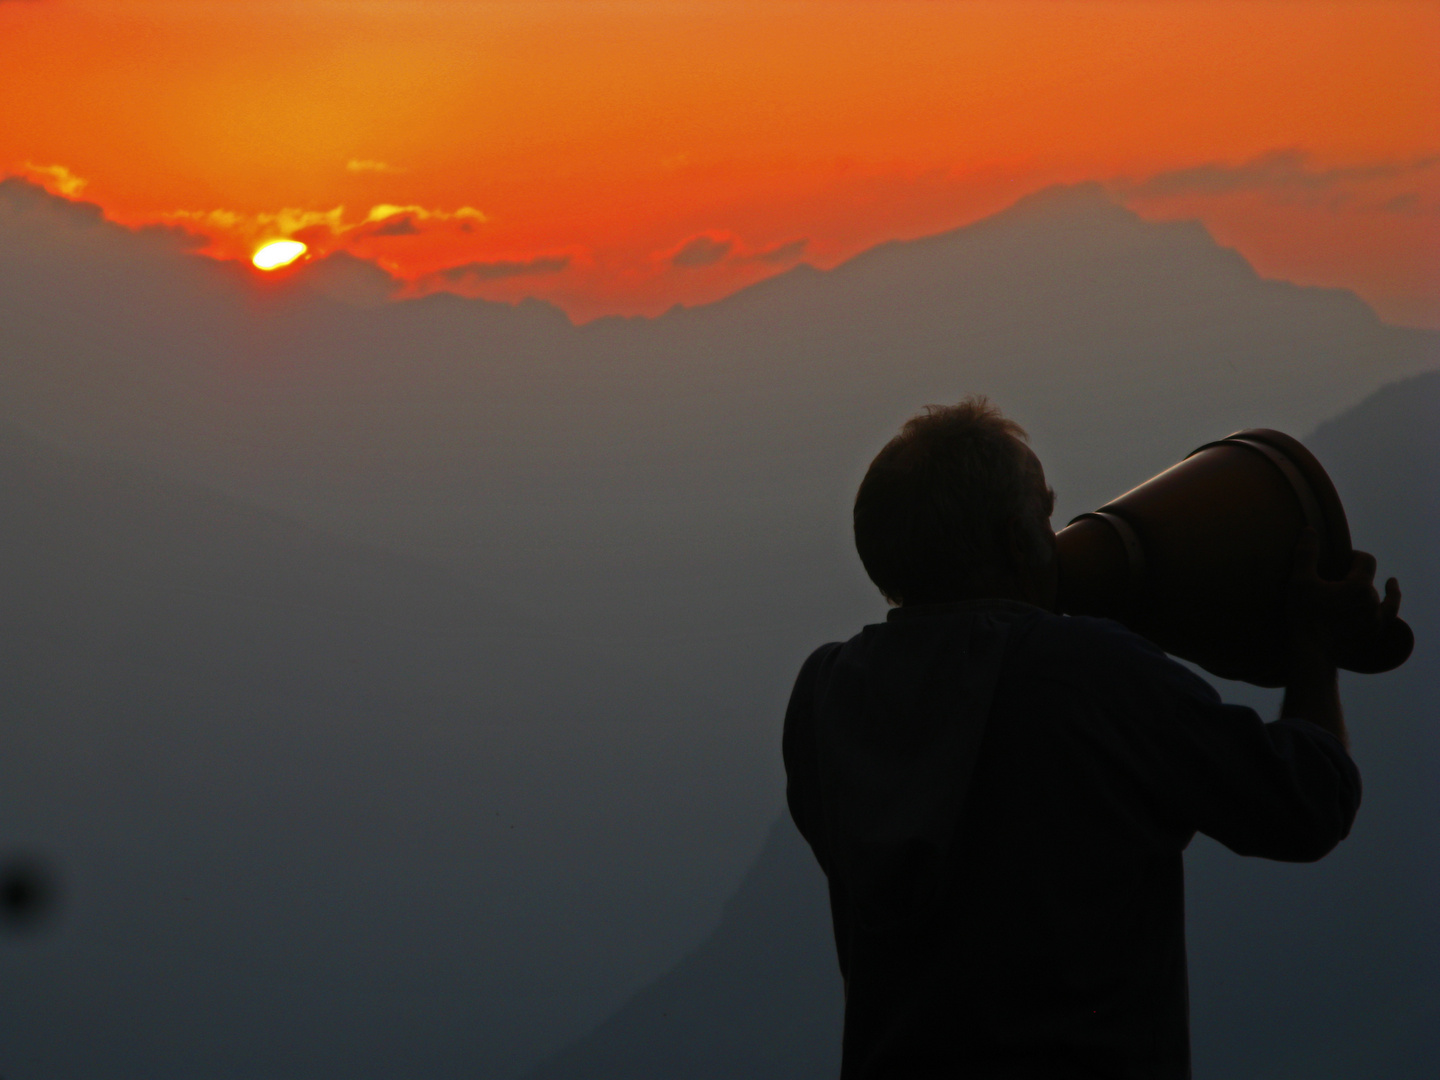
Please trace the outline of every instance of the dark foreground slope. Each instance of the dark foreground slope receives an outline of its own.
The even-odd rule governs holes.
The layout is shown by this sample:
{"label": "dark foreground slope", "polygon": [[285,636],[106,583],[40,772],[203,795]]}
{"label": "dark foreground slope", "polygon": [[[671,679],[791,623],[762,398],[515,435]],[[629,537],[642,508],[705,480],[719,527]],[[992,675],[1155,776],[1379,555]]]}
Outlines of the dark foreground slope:
{"label": "dark foreground slope", "polygon": [[[1380,555],[1382,574],[1400,575],[1406,589],[1405,609],[1417,632],[1418,648],[1406,668],[1386,676],[1348,679],[1345,691],[1355,755],[1366,777],[1365,803],[1352,836],[1329,858],[1311,867],[1241,859],[1200,837],[1186,860],[1196,1075],[1205,1080],[1344,1080],[1370,1076],[1398,1080],[1428,1080],[1440,1055],[1440,839],[1432,794],[1440,763],[1440,579],[1434,560],[1440,533],[1440,372],[1394,384],[1317,430],[1308,442],[1332,474],[1347,504],[1356,543]],[[838,1072],[841,999],[821,873],[787,817],[777,823],[762,855],[729,905],[720,928],[704,945],[593,1033],[529,1076],[531,1080],[648,1080],[679,1076],[757,1080],[834,1077]]]}

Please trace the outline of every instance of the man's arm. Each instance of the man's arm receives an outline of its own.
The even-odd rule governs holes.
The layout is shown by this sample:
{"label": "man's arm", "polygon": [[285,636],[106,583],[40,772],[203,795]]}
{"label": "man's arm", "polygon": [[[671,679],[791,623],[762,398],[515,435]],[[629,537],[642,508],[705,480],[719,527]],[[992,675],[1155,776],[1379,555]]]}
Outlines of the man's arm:
{"label": "man's arm", "polygon": [[1367,553],[1355,551],[1349,573],[1340,581],[1327,581],[1318,576],[1319,539],[1314,531],[1306,528],[1297,547],[1288,603],[1288,677],[1280,718],[1308,720],[1334,736],[1348,749],[1349,744],[1339,694],[1335,653],[1338,640],[1368,623],[1382,623],[1397,616],[1401,597],[1396,579],[1388,580],[1383,602],[1374,588],[1375,559]]}
{"label": "man's arm", "polygon": [[1143,639],[1115,627],[1092,653],[1081,657],[1085,670],[1078,689],[1091,700],[1094,719],[1087,734],[1102,751],[1106,766],[1115,770],[1113,780],[1099,785],[1121,792],[1130,784],[1144,794],[1136,825],[1142,832],[1156,820],[1181,832],[1199,830],[1239,854],[1306,863],[1323,857],[1349,833],[1361,798],[1360,773],[1344,748],[1332,655],[1327,648],[1307,648],[1304,636],[1295,634],[1296,660],[1283,718],[1267,724],[1249,707],[1224,704],[1210,685]]}
{"label": "man's arm", "polygon": [[1349,744],[1338,687],[1338,670],[1323,644],[1312,640],[1298,642],[1292,637],[1287,682],[1280,714],[1280,719],[1303,719],[1315,724],[1336,737],[1348,752]]}

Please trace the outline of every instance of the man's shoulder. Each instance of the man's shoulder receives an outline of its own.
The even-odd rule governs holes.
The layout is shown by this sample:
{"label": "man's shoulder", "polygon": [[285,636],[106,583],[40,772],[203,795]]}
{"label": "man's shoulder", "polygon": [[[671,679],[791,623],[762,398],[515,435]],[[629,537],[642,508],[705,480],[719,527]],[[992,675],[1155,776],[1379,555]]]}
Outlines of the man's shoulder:
{"label": "man's shoulder", "polygon": [[[1215,697],[1214,688],[1141,635],[1114,620],[1099,617],[1059,615],[1035,607],[1017,616],[1013,611],[1006,617],[1012,627],[1006,671],[1013,678],[1064,683],[1076,690],[1107,694],[1120,683],[1136,689],[1141,686]],[[896,623],[869,624],[847,640],[827,642],[811,652],[797,675],[796,690],[813,692],[827,684],[841,668],[866,669],[876,651],[895,631]]]}
{"label": "man's shoulder", "polygon": [[849,641],[834,641],[823,644],[812,651],[802,665],[796,681],[802,683],[812,681],[819,677],[826,668],[832,666],[841,653],[850,642],[861,636],[857,635]]}
{"label": "man's shoulder", "polygon": [[1031,623],[1013,660],[1030,675],[1066,683],[1078,690],[1094,689],[1103,692],[1118,684],[1159,686],[1210,697],[1215,693],[1208,683],[1163,652],[1157,645],[1117,621],[1097,617],[1045,614]]}
{"label": "man's shoulder", "polygon": [[1163,652],[1146,638],[1116,621],[1104,618],[1043,612],[1030,625],[1026,636],[1031,647],[1038,650],[1052,651],[1069,656],[1080,656],[1090,660],[1113,658],[1119,660],[1130,658],[1164,656]]}
{"label": "man's shoulder", "polygon": [[[1038,608],[1029,608],[1022,618],[1010,618],[1017,631],[1013,638],[1027,652],[1071,661],[1124,663],[1129,662],[1173,662],[1152,642],[1117,621],[1098,617],[1060,615]],[[863,653],[896,628],[893,623],[868,624],[847,640],[826,642],[812,651],[801,667],[801,676],[815,677],[845,657]]]}

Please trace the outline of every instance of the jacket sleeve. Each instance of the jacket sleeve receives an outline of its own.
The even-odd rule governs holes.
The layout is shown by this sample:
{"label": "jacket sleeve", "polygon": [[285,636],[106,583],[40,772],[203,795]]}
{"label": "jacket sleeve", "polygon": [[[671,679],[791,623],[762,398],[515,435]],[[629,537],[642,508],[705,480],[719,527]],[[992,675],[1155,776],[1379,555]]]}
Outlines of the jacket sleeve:
{"label": "jacket sleeve", "polygon": [[785,716],[782,745],[786,779],[787,804],[797,828],[810,845],[823,870],[829,871],[823,839],[823,819],[819,790],[817,733],[815,729],[815,708],[822,669],[840,646],[833,642],[816,650],[803,665],[792,690]]}
{"label": "jacket sleeve", "polygon": [[827,878],[833,930],[840,971],[848,991],[850,922],[845,888],[831,872],[818,773],[818,733],[816,729],[816,704],[825,670],[841,647],[839,643],[832,643],[819,649],[808,658],[796,680],[786,712],[782,742],[787,781],[786,788],[787,805],[798,830],[810,846]]}
{"label": "jacket sleeve", "polygon": [[1361,798],[1360,772],[1338,740],[1315,724],[1295,718],[1265,723],[1251,708],[1223,704],[1214,688],[1144,639],[1118,628],[1103,645],[1106,656],[1090,668],[1103,674],[1089,686],[1094,724],[1103,727],[1102,743],[1153,805],[1181,827],[1205,833],[1239,854],[1296,862],[1318,861],[1349,834]]}

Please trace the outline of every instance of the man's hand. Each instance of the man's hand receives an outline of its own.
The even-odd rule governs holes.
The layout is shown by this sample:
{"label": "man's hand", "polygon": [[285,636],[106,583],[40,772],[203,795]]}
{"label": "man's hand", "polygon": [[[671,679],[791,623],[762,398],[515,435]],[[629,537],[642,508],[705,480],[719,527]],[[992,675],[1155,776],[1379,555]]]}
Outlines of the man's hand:
{"label": "man's hand", "polygon": [[1366,552],[1355,551],[1347,574],[1339,580],[1325,580],[1318,574],[1319,538],[1315,531],[1308,527],[1303,530],[1296,548],[1287,601],[1287,628],[1290,661],[1310,668],[1320,661],[1333,664],[1339,647],[1345,642],[1372,636],[1387,622],[1398,615],[1401,596],[1397,580],[1391,577],[1386,583],[1385,598],[1381,599],[1374,586],[1376,559]]}

